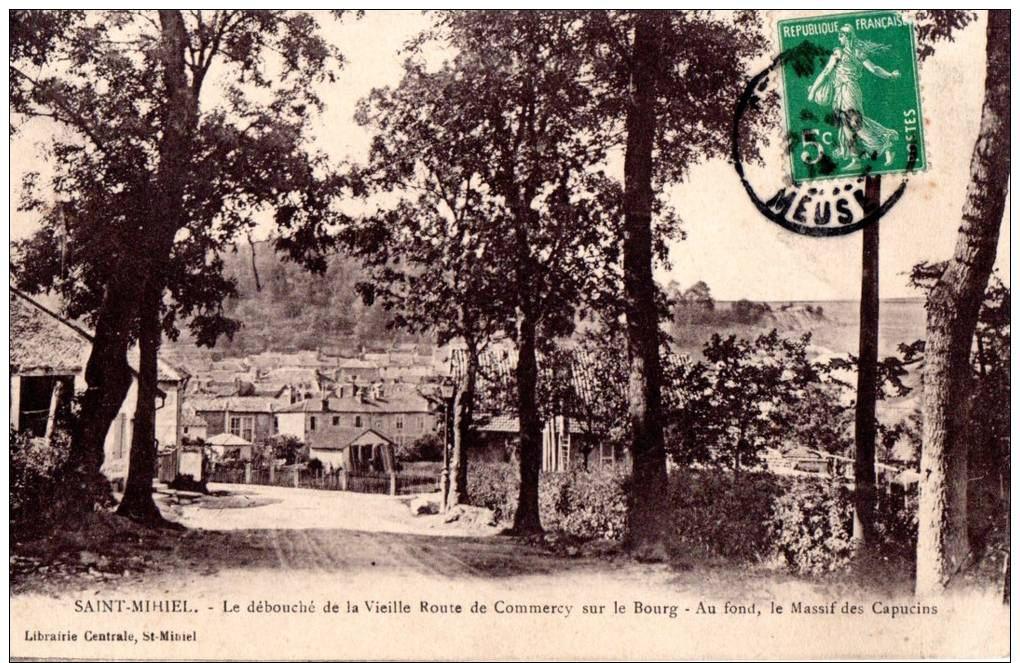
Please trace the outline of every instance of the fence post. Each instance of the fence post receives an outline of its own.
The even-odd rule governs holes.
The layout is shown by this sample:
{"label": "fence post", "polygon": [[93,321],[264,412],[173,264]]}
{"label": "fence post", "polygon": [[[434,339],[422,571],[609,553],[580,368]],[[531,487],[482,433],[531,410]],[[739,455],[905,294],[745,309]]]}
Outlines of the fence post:
{"label": "fence post", "polygon": [[391,471],[389,474],[389,495],[393,496],[397,495],[397,477],[396,472]]}
{"label": "fence post", "polygon": [[348,475],[346,469],[340,469],[338,472],[339,482],[340,486],[340,490],[345,491],[349,490]]}
{"label": "fence post", "polygon": [[244,474],[244,480],[246,484],[252,484],[252,464],[250,461],[245,463]]}
{"label": "fence post", "polygon": [[274,482],[275,476],[275,463],[271,460],[269,464],[268,471],[269,483],[271,486]]}
{"label": "fence post", "polygon": [[300,468],[295,467],[293,471],[293,487],[298,488],[300,481]]}

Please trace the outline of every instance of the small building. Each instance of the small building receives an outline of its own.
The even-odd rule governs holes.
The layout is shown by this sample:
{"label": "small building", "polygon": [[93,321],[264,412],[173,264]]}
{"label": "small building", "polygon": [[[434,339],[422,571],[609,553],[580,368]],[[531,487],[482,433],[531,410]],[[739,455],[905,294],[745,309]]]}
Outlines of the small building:
{"label": "small building", "polygon": [[[584,468],[591,469],[609,469],[627,460],[623,449],[604,440],[594,441],[577,420],[562,416],[555,416],[546,421],[542,428],[542,472],[561,472]],[[475,442],[468,450],[469,462],[510,462],[513,450],[519,443],[520,432],[518,416],[509,414],[497,414],[492,416],[476,415]]]}
{"label": "small building", "polygon": [[349,472],[382,472],[389,473],[395,471],[396,466],[393,441],[373,429],[365,430],[349,430],[338,433],[326,439],[310,443],[310,458],[317,459],[329,470],[342,469]]}
{"label": "small building", "polygon": [[253,457],[253,445],[250,441],[230,433],[222,433],[212,436],[207,439],[204,447],[220,458],[225,459],[235,459],[245,461],[251,461]]}

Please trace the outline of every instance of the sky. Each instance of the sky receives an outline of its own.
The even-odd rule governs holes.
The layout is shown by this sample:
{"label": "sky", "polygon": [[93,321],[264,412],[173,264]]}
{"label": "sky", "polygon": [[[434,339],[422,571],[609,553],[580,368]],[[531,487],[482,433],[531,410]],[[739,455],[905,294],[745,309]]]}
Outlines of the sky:
{"label": "sky", "polygon": [[[716,299],[789,300],[858,299],[860,287],[861,233],[835,238],[804,237],[779,227],[757,214],[731,166],[720,160],[692,168],[686,181],[669,187],[666,197],[682,218],[687,240],[671,243],[669,269],[658,267],[655,277],[664,283],[674,279],[684,288],[699,280],[706,281]],[[904,273],[920,260],[944,260],[952,255],[968,180],[970,158],[977,135],[983,91],[985,24],[983,17],[956,36],[956,42],[939,44],[937,52],[919,68],[929,169],[910,178],[904,198],[881,221],[880,296],[884,298],[919,296],[908,285]],[[401,75],[404,43],[428,25],[428,19],[417,12],[368,12],[359,20],[322,18],[325,33],[341,48],[348,62],[334,85],[322,92],[328,108],[313,126],[316,146],[335,159],[364,160],[371,136],[353,120],[356,103],[375,87],[397,84]],[[37,226],[33,216],[15,211],[21,174],[31,170],[47,171],[41,143],[53,126],[41,123],[25,127],[11,141],[11,240],[23,238]],[[1009,283],[1009,213],[1006,207],[996,265],[1002,278]],[[770,12],[771,32],[775,34],[774,21],[788,15]]]}

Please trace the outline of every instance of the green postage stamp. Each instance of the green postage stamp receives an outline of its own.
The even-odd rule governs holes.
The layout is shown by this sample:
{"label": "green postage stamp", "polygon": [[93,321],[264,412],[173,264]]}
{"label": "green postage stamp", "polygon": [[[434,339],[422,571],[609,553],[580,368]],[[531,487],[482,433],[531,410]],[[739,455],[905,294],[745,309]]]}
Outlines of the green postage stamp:
{"label": "green postage stamp", "polygon": [[794,182],[918,171],[926,166],[913,25],[894,11],[870,11],[778,21],[787,126],[789,132],[791,171]]}

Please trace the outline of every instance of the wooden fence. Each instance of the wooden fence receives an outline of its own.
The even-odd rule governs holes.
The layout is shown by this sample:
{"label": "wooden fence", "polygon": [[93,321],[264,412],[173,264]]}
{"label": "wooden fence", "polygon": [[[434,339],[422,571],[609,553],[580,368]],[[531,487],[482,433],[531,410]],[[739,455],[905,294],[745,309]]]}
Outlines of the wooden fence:
{"label": "wooden fence", "polygon": [[221,467],[210,469],[207,478],[208,482],[262,485],[329,490],[343,490],[355,492],[393,495],[426,493],[439,489],[439,478],[437,474],[414,472],[371,472],[365,473],[340,471],[334,472],[313,472],[300,468],[254,469],[250,467]]}

